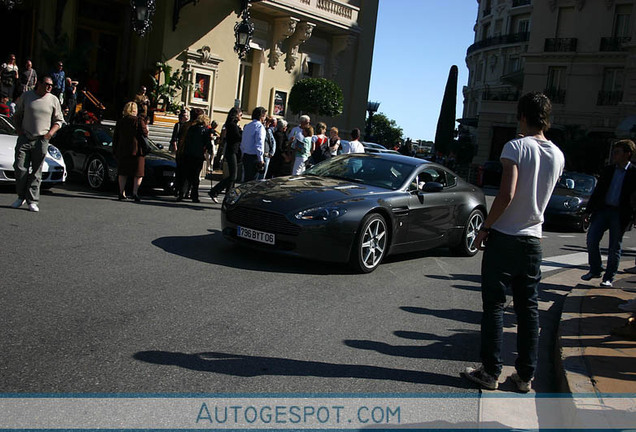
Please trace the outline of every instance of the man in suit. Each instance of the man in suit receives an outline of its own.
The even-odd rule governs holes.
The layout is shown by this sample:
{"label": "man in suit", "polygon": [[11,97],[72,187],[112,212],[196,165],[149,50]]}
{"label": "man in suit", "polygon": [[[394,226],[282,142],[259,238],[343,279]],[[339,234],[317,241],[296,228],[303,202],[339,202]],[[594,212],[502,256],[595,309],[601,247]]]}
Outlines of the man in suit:
{"label": "man in suit", "polygon": [[601,277],[603,271],[599,244],[605,232],[609,229],[609,249],[607,266],[600,287],[611,287],[618,268],[621,255],[621,248],[623,235],[634,219],[634,210],[631,205],[630,198],[636,190],[636,167],[629,162],[636,149],[634,142],[630,140],[620,140],[613,145],[611,157],[612,165],[607,166],[602,172],[596,188],[591,196],[586,210],[591,213],[591,222],[587,237],[587,244],[589,267],[589,272],[580,278],[586,281]]}

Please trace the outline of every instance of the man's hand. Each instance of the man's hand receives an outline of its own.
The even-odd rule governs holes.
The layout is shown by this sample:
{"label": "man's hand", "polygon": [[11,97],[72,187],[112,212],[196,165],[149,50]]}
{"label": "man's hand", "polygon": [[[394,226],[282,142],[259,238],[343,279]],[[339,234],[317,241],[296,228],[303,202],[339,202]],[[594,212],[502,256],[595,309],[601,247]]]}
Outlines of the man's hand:
{"label": "man's hand", "polygon": [[48,141],[52,138],[52,134],[50,132],[48,133],[43,136],[44,140]]}
{"label": "man's hand", "polygon": [[256,165],[258,173],[264,171],[265,165],[264,161],[258,161]]}
{"label": "man's hand", "polygon": [[479,230],[477,235],[475,239],[475,245],[478,249],[479,250],[485,250],[486,246],[487,239],[489,234],[488,231],[484,230]]}

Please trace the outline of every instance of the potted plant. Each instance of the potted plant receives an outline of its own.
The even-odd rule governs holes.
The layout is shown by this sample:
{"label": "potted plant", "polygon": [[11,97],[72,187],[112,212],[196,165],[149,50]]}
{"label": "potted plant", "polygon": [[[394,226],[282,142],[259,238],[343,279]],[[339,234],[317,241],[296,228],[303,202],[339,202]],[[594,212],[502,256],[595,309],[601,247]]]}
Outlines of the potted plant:
{"label": "potted plant", "polygon": [[[156,74],[151,76],[153,86],[150,92],[150,96],[155,110],[162,110],[171,113],[178,114],[181,109],[183,109],[184,103],[176,98],[184,89],[190,87],[192,84],[180,70],[172,71],[172,67],[165,62],[156,62]],[[163,73],[163,83],[161,83],[161,76]]]}

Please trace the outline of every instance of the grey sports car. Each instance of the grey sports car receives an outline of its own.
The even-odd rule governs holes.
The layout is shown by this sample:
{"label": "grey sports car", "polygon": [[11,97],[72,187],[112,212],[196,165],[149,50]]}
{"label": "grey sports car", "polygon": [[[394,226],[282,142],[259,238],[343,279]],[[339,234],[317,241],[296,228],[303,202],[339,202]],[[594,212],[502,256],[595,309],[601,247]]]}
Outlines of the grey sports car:
{"label": "grey sports car", "polygon": [[428,161],[394,154],[348,154],[329,159],[307,170],[303,175],[277,178],[241,184],[227,193],[222,205],[222,227],[225,238],[247,245],[313,259],[335,262],[349,262],[358,271],[366,273],[374,271],[386,255],[449,246],[459,255],[472,256],[478,252],[474,240],[486,214],[486,204],[483,192],[444,167]]}

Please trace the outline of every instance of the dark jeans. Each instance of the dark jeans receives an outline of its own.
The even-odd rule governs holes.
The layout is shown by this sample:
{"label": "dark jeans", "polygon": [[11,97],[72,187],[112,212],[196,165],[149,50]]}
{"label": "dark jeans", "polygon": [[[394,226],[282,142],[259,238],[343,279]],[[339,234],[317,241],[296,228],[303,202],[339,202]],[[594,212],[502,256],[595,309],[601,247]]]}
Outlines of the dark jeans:
{"label": "dark jeans", "polygon": [[243,181],[246,182],[257,179],[258,170],[257,166],[258,160],[258,156],[256,155],[248,154],[244,153],[242,158],[244,174]]}
{"label": "dark jeans", "polygon": [[211,189],[210,194],[216,197],[221,191],[226,190],[226,191],[234,185],[237,179],[237,175],[238,171],[237,166],[237,161],[236,154],[227,154],[225,157],[225,161],[228,166],[229,176],[224,178]]}
{"label": "dark jeans", "polygon": [[186,196],[188,188],[191,188],[190,197],[194,200],[199,200],[198,193],[200,180],[199,176],[204,162],[204,160],[189,156],[183,156],[184,171],[183,173],[186,181],[179,193],[179,197]]}
{"label": "dark jeans", "polygon": [[190,186],[190,185],[187,179],[186,170],[186,163],[184,155],[180,155],[176,157],[176,165],[177,165],[175,174],[175,189],[179,197],[187,196]]}
{"label": "dark jeans", "polygon": [[483,312],[481,326],[481,356],[483,365],[486,372],[496,377],[500,375],[502,368],[501,350],[503,337],[503,317],[506,300],[506,290],[509,286],[512,290],[514,308],[517,318],[517,349],[518,355],[515,364],[517,372],[523,380],[528,381],[533,378],[536,369],[539,331],[538,306],[538,287],[541,277],[540,267],[542,258],[541,240],[535,237],[511,236],[493,230],[488,237],[482,263],[482,290]]}
{"label": "dark jeans", "polygon": [[620,210],[617,208],[603,208],[596,211],[592,214],[587,239],[588,260],[590,268],[590,272],[598,274],[602,273],[602,260],[600,250],[600,242],[605,232],[609,229],[609,242],[607,266],[603,280],[612,280],[615,276],[617,272],[622,251],[622,240],[624,233],[624,229],[621,225],[620,216]]}

